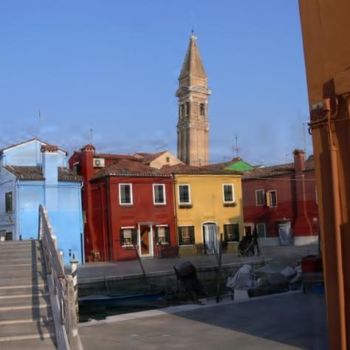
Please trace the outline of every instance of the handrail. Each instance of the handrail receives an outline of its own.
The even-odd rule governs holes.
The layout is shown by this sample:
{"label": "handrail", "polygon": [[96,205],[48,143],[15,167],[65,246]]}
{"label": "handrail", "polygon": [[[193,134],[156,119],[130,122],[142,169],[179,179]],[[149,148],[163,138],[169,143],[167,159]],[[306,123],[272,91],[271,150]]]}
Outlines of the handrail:
{"label": "handrail", "polygon": [[46,270],[52,310],[55,328],[57,346],[59,350],[82,349],[77,329],[77,306],[76,294],[74,291],[73,279],[71,275],[66,275],[64,269],[64,264],[61,256],[57,248],[57,241],[49,221],[46,209],[41,204],[39,207],[39,228],[38,237],[41,242]]}

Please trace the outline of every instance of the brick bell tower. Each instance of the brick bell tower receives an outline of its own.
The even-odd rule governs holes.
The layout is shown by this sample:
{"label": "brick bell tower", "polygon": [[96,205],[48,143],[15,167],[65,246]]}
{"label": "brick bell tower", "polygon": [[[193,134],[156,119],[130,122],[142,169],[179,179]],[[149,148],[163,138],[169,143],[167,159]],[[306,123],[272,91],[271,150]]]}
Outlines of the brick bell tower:
{"label": "brick bell tower", "polygon": [[192,33],[185,58],[179,78],[179,87],[176,93],[179,107],[177,130],[177,155],[180,160],[187,164],[196,166],[207,165],[209,160],[209,134],[208,111],[208,98],[211,93],[208,87],[208,80],[200,55],[196,42],[197,38]]}

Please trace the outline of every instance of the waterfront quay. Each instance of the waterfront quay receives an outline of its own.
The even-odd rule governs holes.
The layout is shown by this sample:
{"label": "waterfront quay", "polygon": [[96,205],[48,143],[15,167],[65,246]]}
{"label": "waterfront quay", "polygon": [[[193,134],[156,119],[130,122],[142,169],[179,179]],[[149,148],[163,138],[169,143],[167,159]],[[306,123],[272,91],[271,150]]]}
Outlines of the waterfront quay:
{"label": "waterfront quay", "polygon": [[[146,281],[139,262],[136,260],[116,262],[111,263],[107,262],[91,263],[82,265],[78,268],[78,275],[79,295],[83,296],[101,294],[126,294],[142,292],[150,289],[155,291],[172,289],[176,287],[176,278],[173,266],[178,263],[184,261],[190,261],[197,268],[199,280],[205,285],[210,285],[217,278],[217,269],[218,263],[215,255],[208,255],[204,256],[194,256],[190,257],[141,259],[146,275]],[[269,246],[261,247],[261,256],[241,257],[234,253],[228,254],[223,254],[222,261],[222,281],[224,281],[226,276],[246,263],[259,267],[272,260],[277,260],[286,264],[296,265],[300,261],[303,256],[318,253],[318,246],[314,244],[301,246]]]}
{"label": "waterfront quay", "polygon": [[288,293],[256,298],[243,301],[226,299],[221,303],[209,302],[205,305],[187,305],[109,317],[105,320],[88,322],[80,325],[79,332],[85,350],[98,349],[102,350],[123,349],[143,350],[174,349],[205,350],[219,349],[262,350],[285,350],[308,349],[327,350],[327,339],[326,316],[324,295],[297,292]]}

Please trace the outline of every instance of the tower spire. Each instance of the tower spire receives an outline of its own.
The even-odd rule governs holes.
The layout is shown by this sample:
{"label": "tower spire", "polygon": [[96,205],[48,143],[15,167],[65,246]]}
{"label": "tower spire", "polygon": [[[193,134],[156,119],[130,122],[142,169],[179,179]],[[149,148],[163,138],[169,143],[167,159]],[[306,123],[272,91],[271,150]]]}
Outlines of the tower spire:
{"label": "tower spire", "polygon": [[209,132],[208,115],[208,98],[211,93],[208,87],[208,80],[197,44],[197,39],[192,31],[186,54],[179,77],[179,87],[176,93],[179,105],[179,117],[177,126],[178,140],[178,158],[184,162],[191,165],[204,165],[208,164],[209,152],[209,145],[208,136]]}

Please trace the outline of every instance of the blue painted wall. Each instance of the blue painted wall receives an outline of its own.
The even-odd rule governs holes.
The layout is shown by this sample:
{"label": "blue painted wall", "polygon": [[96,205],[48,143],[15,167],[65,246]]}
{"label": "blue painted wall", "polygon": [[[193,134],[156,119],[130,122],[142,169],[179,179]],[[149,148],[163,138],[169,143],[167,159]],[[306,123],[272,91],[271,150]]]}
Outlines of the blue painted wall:
{"label": "blue painted wall", "polygon": [[[83,222],[81,194],[81,182],[68,182],[58,181],[58,168],[67,163],[63,151],[41,153],[39,158],[36,153],[39,146],[39,152],[42,144],[37,140],[28,142],[28,150],[25,143],[3,152],[3,157],[0,161],[6,164],[25,166],[41,166],[46,181],[20,180],[5,169],[0,170],[0,231],[3,226],[14,233],[14,239],[38,239],[38,219],[39,205],[42,204],[47,210],[49,218],[58,242],[58,247],[63,251],[65,263],[69,264],[70,254],[74,255],[81,263],[83,254],[82,247]],[[13,222],[9,225],[8,215],[5,211],[5,192],[13,191],[13,210],[11,214]],[[15,160],[21,164],[14,164]]]}
{"label": "blue painted wall", "polygon": [[[34,139],[3,150],[3,153],[1,159],[1,165],[33,166],[42,165],[42,157],[41,146],[45,145],[47,144],[37,139]],[[58,166],[65,167],[67,166],[67,160],[66,153],[60,149],[58,152],[59,163],[58,161]]]}

